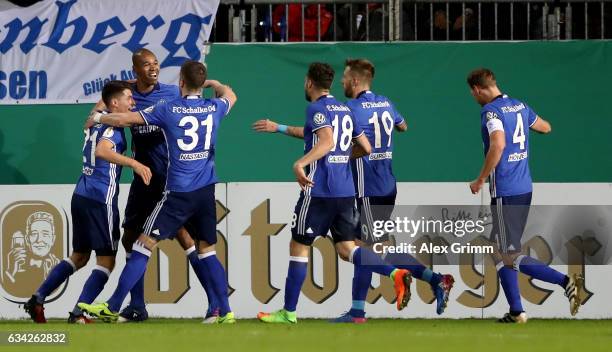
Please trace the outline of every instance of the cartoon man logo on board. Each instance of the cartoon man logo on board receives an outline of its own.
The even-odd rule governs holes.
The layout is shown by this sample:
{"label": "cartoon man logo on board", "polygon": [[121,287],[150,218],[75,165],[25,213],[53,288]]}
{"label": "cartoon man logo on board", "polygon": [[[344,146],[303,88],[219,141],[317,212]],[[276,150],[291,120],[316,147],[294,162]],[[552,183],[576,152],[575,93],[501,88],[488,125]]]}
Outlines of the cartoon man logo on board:
{"label": "cartoon man logo on board", "polygon": [[[2,258],[0,265],[1,272],[0,274],[2,287],[7,299],[15,301],[27,300],[31,294],[42,282],[47,276],[53,267],[60,262],[66,247],[64,231],[65,231],[64,220],[57,208],[46,202],[17,202],[8,206],[2,213],[1,222],[2,239],[0,242]],[[63,291],[65,285],[58,289],[49,299],[53,298]]]}

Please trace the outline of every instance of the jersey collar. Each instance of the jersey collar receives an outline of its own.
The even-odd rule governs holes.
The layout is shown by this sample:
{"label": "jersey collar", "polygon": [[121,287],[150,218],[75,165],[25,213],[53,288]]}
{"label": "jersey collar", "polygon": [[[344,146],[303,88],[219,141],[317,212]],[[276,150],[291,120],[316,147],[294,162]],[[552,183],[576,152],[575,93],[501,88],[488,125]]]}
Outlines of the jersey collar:
{"label": "jersey collar", "polygon": [[186,95],[182,97],[185,99],[199,99],[202,97],[199,95]]}
{"label": "jersey collar", "polygon": [[501,94],[499,95],[492,99],[494,100],[490,101],[492,102],[498,99],[502,98],[506,98],[507,96],[505,94]]}
{"label": "jersey collar", "polygon": [[145,97],[149,95],[155,91],[160,90],[160,84],[161,83],[157,82],[151,91],[147,93],[141,93],[139,90],[138,92],[137,83],[133,83],[133,91],[141,96]]}
{"label": "jersey collar", "polygon": [[372,92],[369,90],[363,90],[365,91],[361,91],[357,96],[356,99],[358,99],[363,95],[367,94],[371,94]]}

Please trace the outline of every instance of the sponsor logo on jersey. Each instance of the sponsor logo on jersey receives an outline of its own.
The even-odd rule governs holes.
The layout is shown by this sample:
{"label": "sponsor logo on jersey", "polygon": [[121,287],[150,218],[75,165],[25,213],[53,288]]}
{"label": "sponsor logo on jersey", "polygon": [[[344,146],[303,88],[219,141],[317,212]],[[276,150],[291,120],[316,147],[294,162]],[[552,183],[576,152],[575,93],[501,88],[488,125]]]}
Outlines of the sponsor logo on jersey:
{"label": "sponsor logo on jersey", "polygon": [[348,163],[350,157],[345,155],[331,155],[329,156],[328,157],[328,162],[331,163]]}
{"label": "sponsor logo on jersey", "polygon": [[209,155],[209,151],[204,151],[206,152],[188,153],[181,153],[179,157],[181,161],[189,161],[194,160],[207,159]]}
{"label": "sponsor logo on jersey", "polygon": [[486,119],[488,120],[497,119],[499,118],[497,114],[495,112],[489,111],[486,114]]}
{"label": "sponsor logo on jersey", "polygon": [[132,128],[132,132],[136,134],[147,134],[159,131],[160,130],[158,126],[152,125],[141,125],[137,126],[133,126]]}
{"label": "sponsor logo on jersey", "polygon": [[369,156],[369,160],[375,160],[392,159],[392,152],[390,151],[386,151],[388,152],[375,153],[371,153]]}
{"label": "sponsor logo on jersey", "polygon": [[325,115],[319,112],[317,112],[313,117],[313,121],[315,125],[321,125],[325,123],[326,122],[326,118]]}
{"label": "sponsor logo on jersey", "polygon": [[527,159],[528,155],[527,151],[523,151],[525,152],[517,153],[509,154],[507,162],[513,162],[520,161],[526,159]]}

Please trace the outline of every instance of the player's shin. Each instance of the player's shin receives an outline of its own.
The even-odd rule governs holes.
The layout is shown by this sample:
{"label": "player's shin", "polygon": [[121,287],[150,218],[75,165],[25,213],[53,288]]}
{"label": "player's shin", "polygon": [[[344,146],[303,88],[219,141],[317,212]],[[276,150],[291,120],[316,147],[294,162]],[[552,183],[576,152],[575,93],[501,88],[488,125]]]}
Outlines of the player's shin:
{"label": "player's shin", "polygon": [[349,257],[349,261],[356,265],[365,267],[366,269],[379,274],[385,276],[391,277],[392,273],[395,271],[395,267],[387,263],[379,256],[375,253],[368,249],[361,247],[355,246],[351,251]]}
{"label": "player's shin", "polygon": [[209,251],[204,253],[200,253],[198,256],[200,264],[209,276],[212,284],[212,288],[214,291],[218,300],[219,310],[220,316],[224,316],[231,311],[228,298],[228,285],[225,270],[218,259],[215,251]]}
{"label": "player's shin", "polygon": [[[110,274],[110,270],[102,266],[97,265],[92,271],[84,286],[80,296],[77,302],[83,302],[89,304],[91,304],[98,295],[100,294],[108,280]],[[75,306],[72,312],[75,316],[79,316],[83,314],[82,310],[75,305]]]}
{"label": "player's shin", "polygon": [[536,279],[559,285],[564,288],[566,287],[569,280],[569,277],[559,272],[547,265],[529,256],[523,255],[519,255],[514,262],[514,268],[519,271]]}
{"label": "player's shin", "polygon": [[287,277],[285,287],[285,297],[284,310],[295,313],[301,289],[306,276],[308,261],[308,257],[302,257],[290,256],[290,259]]}
{"label": "player's shin", "polygon": [[76,272],[77,268],[70,258],[66,258],[56,265],[51,271],[45,280],[39,288],[35,294],[38,303],[43,304],[47,296],[56,289],[71,275]]}
{"label": "player's shin", "polygon": [[136,282],[144,275],[148,261],[151,255],[151,251],[143,246],[138,240],[133,246],[133,250],[130,259],[126,264],[121,274],[116,290],[108,301],[109,309],[113,312],[118,312],[125,298]]}
{"label": "player's shin", "polygon": [[361,318],[365,317],[365,306],[368,290],[369,289],[372,277],[372,271],[365,268],[363,266],[355,265],[354,268],[354,273],[352,291],[352,305],[349,313],[352,317]]}
{"label": "player's shin", "polygon": [[213,288],[213,284],[212,279],[206,268],[201,263],[198,257],[198,253],[196,250],[195,245],[185,250],[188,259],[198,279],[205,291],[208,301],[208,312],[211,312],[219,308],[218,298]]}
{"label": "player's shin", "polygon": [[518,283],[518,272],[511,267],[505,266],[502,261],[496,265],[497,267],[499,279],[510,308],[511,315],[516,316],[520,314],[523,310]]}

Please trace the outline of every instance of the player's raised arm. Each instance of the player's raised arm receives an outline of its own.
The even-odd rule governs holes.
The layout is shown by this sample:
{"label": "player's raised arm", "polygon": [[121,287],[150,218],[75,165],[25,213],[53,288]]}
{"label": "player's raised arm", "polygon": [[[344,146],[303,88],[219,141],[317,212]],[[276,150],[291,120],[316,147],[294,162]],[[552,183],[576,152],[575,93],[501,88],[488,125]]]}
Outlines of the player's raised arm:
{"label": "player's raised arm", "polygon": [[482,186],[490,174],[494,167],[496,167],[500,160],[505,147],[505,134],[503,130],[494,130],[489,136],[490,140],[490,145],[482,168],[480,174],[477,179],[470,183],[470,188],[472,193],[475,194],[479,192]]}
{"label": "player's raised arm", "polygon": [[535,121],[530,127],[530,129],[538,133],[545,134],[547,134],[551,132],[552,128],[550,123],[544,119],[539,116],[537,116]]}
{"label": "player's raised arm", "polygon": [[146,123],[140,112],[133,112],[115,113],[103,114],[98,112],[88,119],[84,127],[86,130],[92,126],[97,123],[101,123],[115,127],[128,127],[134,125],[141,125]]}
{"label": "player's raised arm", "polygon": [[304,137],[304,127],[282,125],[268,119],[262,119],[255,122],[252,126],[253,130],[259,132],[263,132],[274,133],[279,132],[289,136],[301,139],[305,138]]}
{"label": "player's raised arm", "polygon": [[213,89],[217,98],[221,98],[226,99],[229,103],[228,111],[233,107],[237,100],[237,96],[231,88],[227,85],[225,85],[220,82],[216,80],[206,80],[204,84],[204,89],[209,87]]}
{"label": "player's raised arm", "polygon": [[303,190],[314,185],[313,181],[307,177],[304,171],[304,167],[320,159],[329,153],[334,146],[333,131],[330,125],[319,129],[315,132],[318,138],[318,142],[314,145],[310,151],[295,162],[293,166],[293,170],[297,181],[302,189]]}
{"label": "player's raised arm", "polygon": [[96,158],[100,158],[112,163],[132,168],[136,174],[140,176],[145,184],[149,185],[152,175],[151,171],[148,167],[133,159],[118,153],[114,150],[114,144],[110,141],[102,138],[96,146],[95,153]]}

